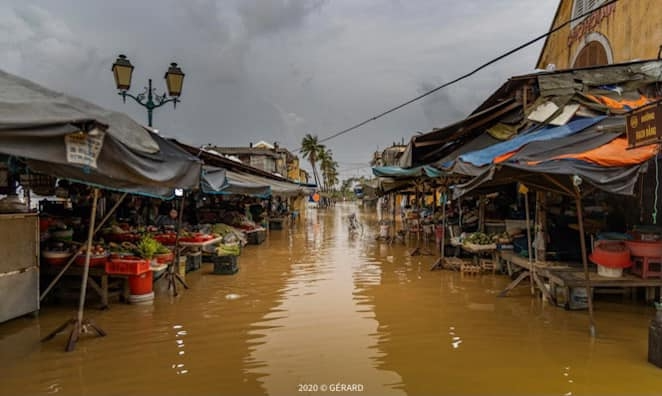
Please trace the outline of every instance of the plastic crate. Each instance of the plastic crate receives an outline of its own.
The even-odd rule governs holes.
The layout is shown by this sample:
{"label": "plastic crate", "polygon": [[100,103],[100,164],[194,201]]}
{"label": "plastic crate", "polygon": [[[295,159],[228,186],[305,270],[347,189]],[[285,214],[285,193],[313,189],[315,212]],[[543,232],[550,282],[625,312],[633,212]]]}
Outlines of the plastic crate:
{"label": "plastic crate", "polygon": [[110,274],[125,275],[140,275],[150,270],[150,261],[145,259],[129,258],[112,258],[106,262],[105,267],[106,273]]}
{"label": "plastic crate", "polygon": [[239,256],[233,256],[230,255],[226,256],[212,256],[213,268],[213,273],[216,274],[229,275],[234,274],[239,271],[238,264],[239,260]]}
{"label": "plastic crate", "polygon": [[269,229],[272,230],[281,230],[283,229],[283,225],[284,219],[282,218],[275,218],[269,220]]}
{"label": "plastic crate", "polygon": [[202,261],[202,254],[201,252],[198,252],[187,255],[186,262],[186,272],[189,272],[194,271],[200,269]]}
{"label": "plastic crate", "polygon": [[266,239],[266,230],[258,230],[247,233],[247,242],[248,244],[257,245],[263,243]]}

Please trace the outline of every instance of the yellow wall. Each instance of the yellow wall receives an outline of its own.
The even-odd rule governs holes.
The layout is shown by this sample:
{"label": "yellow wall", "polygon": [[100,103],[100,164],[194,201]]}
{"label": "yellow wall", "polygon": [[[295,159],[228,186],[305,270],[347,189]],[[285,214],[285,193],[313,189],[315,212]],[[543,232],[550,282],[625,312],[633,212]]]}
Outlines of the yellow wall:
{"label": "yellow wall", "polygon": [[288,167],[288,171],[287,178],[290,180],[298,181],[301,182],[300,177],[300,171],[299,162],[298,158],[296,158],[291,162]]}
{"label": "yellow wall", "polygon": [[[576,28],[575,35],[571,38],[571,30],[569,25],[549,36],[536,67],[544,68],[549,64],[555,64],[557,69],[573,68],[572,62],[584,46],[590,41],[591,33],[593,38],[602,35],[610,45],[613,55],[613,63],[621,63],[639,59],[656,59],[662,40],[662,0],[624,0],[611,5],[614,9],[602,11],[604,17],[599,20],[596,25],[591,27],[591,22],[588,17],[583,21],[585,29]],[[553,26],[558,26],[571,18],[574,0],[561,0]],[[592,22],[597,22],[595,17]]]}

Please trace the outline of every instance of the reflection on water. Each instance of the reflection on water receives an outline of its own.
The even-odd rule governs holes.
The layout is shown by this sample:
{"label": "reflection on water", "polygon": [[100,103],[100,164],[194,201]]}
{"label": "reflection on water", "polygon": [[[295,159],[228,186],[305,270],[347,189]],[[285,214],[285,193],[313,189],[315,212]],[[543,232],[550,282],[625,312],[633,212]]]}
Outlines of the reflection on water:
{"label": "reflection on water", "polygon": [[527,287],[518,288],[507,299],[495,296],[508,282],[507,277],[490,275],[463,277],[457,272],[428,271],[436,256],[407,256],[407,247],[376,242],[376,219],[365,212],[359,215],[367,226],[363,236],[347,235],[346,215],[358,209],[348,204],[324,211],[312,210],[289,229],[272,231],[264,245],[246,247],[240,259],[241,270],[234,276],[212,276],[210,265],[186,276],[191,288],[172,298],[161,283],[153,306],[113,304],[110,311],[86,311],[109,334],[106,338],[84,337],[72,354],[62,352],[67,334],[41,345],[38,340],[74,314],[76,302],[60,307],[44,307],[38,319],[22,318],[0,325],[0,394],[192,394],[273,395],[351,393],[330,391],[330,384],[360,384],[364,394],[592,395],[661,394],[662,372],[646,362],[648,324],[653,312],[647,307],[598,301],[595,312],[600,338],[590,340],[586,312],[568,312],[529,297]]}

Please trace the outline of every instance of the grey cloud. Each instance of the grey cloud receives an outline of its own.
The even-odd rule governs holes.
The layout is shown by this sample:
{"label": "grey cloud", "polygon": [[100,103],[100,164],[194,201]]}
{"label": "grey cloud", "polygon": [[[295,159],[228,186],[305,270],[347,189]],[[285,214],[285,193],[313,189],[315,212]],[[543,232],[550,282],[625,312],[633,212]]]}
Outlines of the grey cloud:
{"label": "grey cloud", "polygon": [[[186,74],[182,101],[174,112],[169,105],[155,111],[155,124],[163,133],[193,144],[243,145],[255,140],[277,141],[296,149],[305,133],[313,133],[322,138],[349,127],[451,79],[548,29],[558,0],[541,0],[532,8],[530,0],[401,1],[365,0],[235,0],[145,1],[117,0],[112,2],[65,0],[39,2],[32,0],[5,0],[0,8],[0,68],[113,109],[126,112],[141,123],[146,119],[145,110],[131,102],[123,104],[115,92],[110,67],[118,53],[125,52],[135,65],[133,90],[140,92],[150,76],[161,94],[164,87],[162,76],[169,61],[178,61]],[[327,142],[340,163],[367,162],[374,150],[408,138],[417,131],[428,131],[463,118],[509,76],[531,72],[539,46],[515,55],[461,82],[350,133]]]}
{"label": "grey cloud", "polygon": [[238,11],[243,21],[247,33],[249,37],[253,37],[268,34],[277,33],[285,29],[294,28],[301,26],[307,16],[311,13],[317,10],[325,4],[325,0],[273,0],[269,1],[257,0],[244,0],[239,3]]}

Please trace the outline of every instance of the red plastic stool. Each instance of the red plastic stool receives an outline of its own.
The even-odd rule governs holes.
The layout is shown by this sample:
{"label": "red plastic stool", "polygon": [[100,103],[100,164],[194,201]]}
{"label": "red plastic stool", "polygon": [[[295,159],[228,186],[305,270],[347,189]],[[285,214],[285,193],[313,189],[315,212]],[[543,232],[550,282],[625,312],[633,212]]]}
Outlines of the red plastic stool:
{"label": "red plastic stool", "polygon": [[643,279],[652,278],[662,278],[662,257],[633,256],[632,257],[633,265],[631,269],[632,273],[639,276]]}

